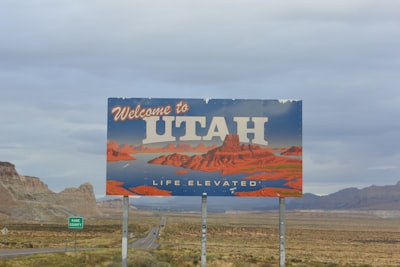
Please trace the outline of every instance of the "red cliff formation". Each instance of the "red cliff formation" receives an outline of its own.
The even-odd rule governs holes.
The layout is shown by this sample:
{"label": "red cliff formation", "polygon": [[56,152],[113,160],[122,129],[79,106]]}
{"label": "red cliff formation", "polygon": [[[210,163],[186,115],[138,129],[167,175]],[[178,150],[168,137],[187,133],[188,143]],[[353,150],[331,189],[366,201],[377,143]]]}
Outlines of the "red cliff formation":
{"label": "red cliff formation", "polygon": [[[270,172],[276,168],[281,172],[287,167],[294,166],[298,169],[301,164],[301,160],[298,159],[282,157],[274,155],[269,148],[263,148],[258,145],[246,144],[240,144],[238,135],[231,134],[233,135],[227,135],[222,146],[213,149],[202,155],[196,155],[190,156],[176,153],[168,155],[163,155],[148,162],[153,164],[170,165],[208,172],[222,171],[222,174],[247,173],[262,172],[269,171]],[[259,176],[255,179],[266,179]]]}
{"label": "red cliff formation", "polygon": [[293,146],[288,149],[282,152],[281,155],[290,156],[301,156],[302,154],[302,147],[300,146]]}
{"label": "red cliff formation", "polygon": [[108,141],[107,144],[107,161],[111,162],[113,161],[130,160],[134,160],[136,159],[132,156],[130,154],[134,153],[134,149],[133,149],[127,145],[125,145],[120,148],[120,147],[116,142],[112,141]]}

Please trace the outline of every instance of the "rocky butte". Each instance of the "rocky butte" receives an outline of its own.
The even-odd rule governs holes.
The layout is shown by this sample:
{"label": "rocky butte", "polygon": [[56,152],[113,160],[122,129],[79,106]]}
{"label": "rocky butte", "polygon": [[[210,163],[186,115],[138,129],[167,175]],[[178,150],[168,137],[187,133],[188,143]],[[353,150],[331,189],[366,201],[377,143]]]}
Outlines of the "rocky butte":
{"label": "rocky butte", "polygon": [[39,221],[53,221],[66,218],[70,216],[80,216],[91,217],[101,215],[97,206],[92,184],[84,183],[78,188],[68,188],[59,193],[49,190],[48,186],[42,182],[39,178],[28,176],[20,176],[16,170],[14,165],[8,162],[0,162],[0,215],[15,219]]}
{"label": "rocky butte", "polygon": [[273,166],[278,166],[284,164],[292,164],[301,166],[301,160],[299,159],[276,156],[272,153],[271,149],[262,147],[258,145],[248,144],[241,144],[237,134],[228,134],[225,139],[222,146],[212,149],[206,153],[201,155],[193,155],[193,156],[175,153],[168,155],[163,155],[148,162],[152,164],[170,165],[208,172],[222,171],[222,174],[242,173],[243,172],[253,173],[259,171],[256,167]]}
{"label": "rocky butte", "polygon": [[[289,194],[293,196],[297,196],[301,195],[302,185],[302,161],[300,158],[279,156],[274,154],[271,149],[257,145],[240,143],[238,134],[230,134],[226,136],[222,146],[212,149],[206,153],[201,155],[189,155],[176,153],[168,155],[163,155],[147,162],[153,164],[170,165],[178,167],[206,172],[221,172],[221,175],[244,173],[249,175],[242,180],[272,180],[285,179],[287,188],[263,188],[259,190],[251,192],[237,192],[236,195],[245,196],[275,196],[279,194]],[[301,151],[297,148],[293,148],[297,156],[301,156]]]}

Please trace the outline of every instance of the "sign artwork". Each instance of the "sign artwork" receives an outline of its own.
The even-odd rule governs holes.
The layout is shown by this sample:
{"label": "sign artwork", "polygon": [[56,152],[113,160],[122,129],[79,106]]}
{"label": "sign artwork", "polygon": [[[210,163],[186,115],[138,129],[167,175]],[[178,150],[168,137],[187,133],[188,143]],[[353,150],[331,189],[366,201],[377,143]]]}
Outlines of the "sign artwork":
{"label": "sign artwork", "polygon": [[302,195],[302,102],[293,100],[243,100],[221,99],[178,99],[108,98],[107,164],[106,194],[127,196],[140,195],[163,196],[201,196],[204,192],[209,196],[297,197]]}

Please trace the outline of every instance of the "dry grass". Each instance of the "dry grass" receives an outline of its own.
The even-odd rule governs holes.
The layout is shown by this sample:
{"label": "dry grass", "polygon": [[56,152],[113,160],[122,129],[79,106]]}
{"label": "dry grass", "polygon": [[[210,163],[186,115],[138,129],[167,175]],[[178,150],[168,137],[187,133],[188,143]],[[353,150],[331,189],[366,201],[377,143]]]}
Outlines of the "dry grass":
{"label": "dry grass", "polygon": [[[286,239],[286,252],[287,266],[400,266],[400,220],[384,219],[373,216],[361,214],[309,212],[287,212]],[[264,213],[250,213],[212,214],[208,215],[207,246],[208,266],[248,266],[252,264],[256,266],[270,265],[277,266],[279,260],[278,221],[279,223],[278,212],[266,212]],[[190,215],[170,214],[165,231],[167,236],[163,242],[170,246],[170,250],[178,255],[190,251],[199,251],[199,235],[200,215]]]}
{"label": "dry grass", "polygon": [[[368,215],[343,213],[301,212],[287,212],[286,241],[286,258],[287,266],[303,267],[308,266],[400,266],[400,219],[384,219]],[[278,219],[278,212],[209,214],[207,220],[207,267],[277,266],[279,262]],[[67,253],[59,253],[4,260],[0,260],[0,266],[120,266],[121,218],[85,221],[85,228],[77,234],[78,247],[89,247],[102,248],[95,251],[79,251],[75,254]],[[152,266],[156,267],[173,266],[200,266],[201,242],[201,217],[199,213],[165,213],[167,222],[161,233],[161,248],[155,251],[129,250],[129,266]],[[65,247],[67,237],[72,247],[73,232],[66,229],[66,225],[8,224],[10,232],[6,237],[8,241],[14,240],[15,244],[30,243],[34,247]],[[145,235],[152,225],[158,225],[161,214],[135,212],[130,217],[129,232],[134,232],[137,237]]]}

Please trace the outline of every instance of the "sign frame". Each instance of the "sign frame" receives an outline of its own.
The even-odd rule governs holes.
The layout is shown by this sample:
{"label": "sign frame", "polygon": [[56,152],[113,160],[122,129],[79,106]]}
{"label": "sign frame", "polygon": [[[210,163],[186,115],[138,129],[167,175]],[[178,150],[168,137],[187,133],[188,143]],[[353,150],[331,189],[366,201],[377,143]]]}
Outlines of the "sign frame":
{"label": "sign frame", "polygon": [[227,99],[161,98],[108,98],[106,195],[121,196],[200,196],[205,193],[210,196],[263,197],[302,197],[302,100]]}

